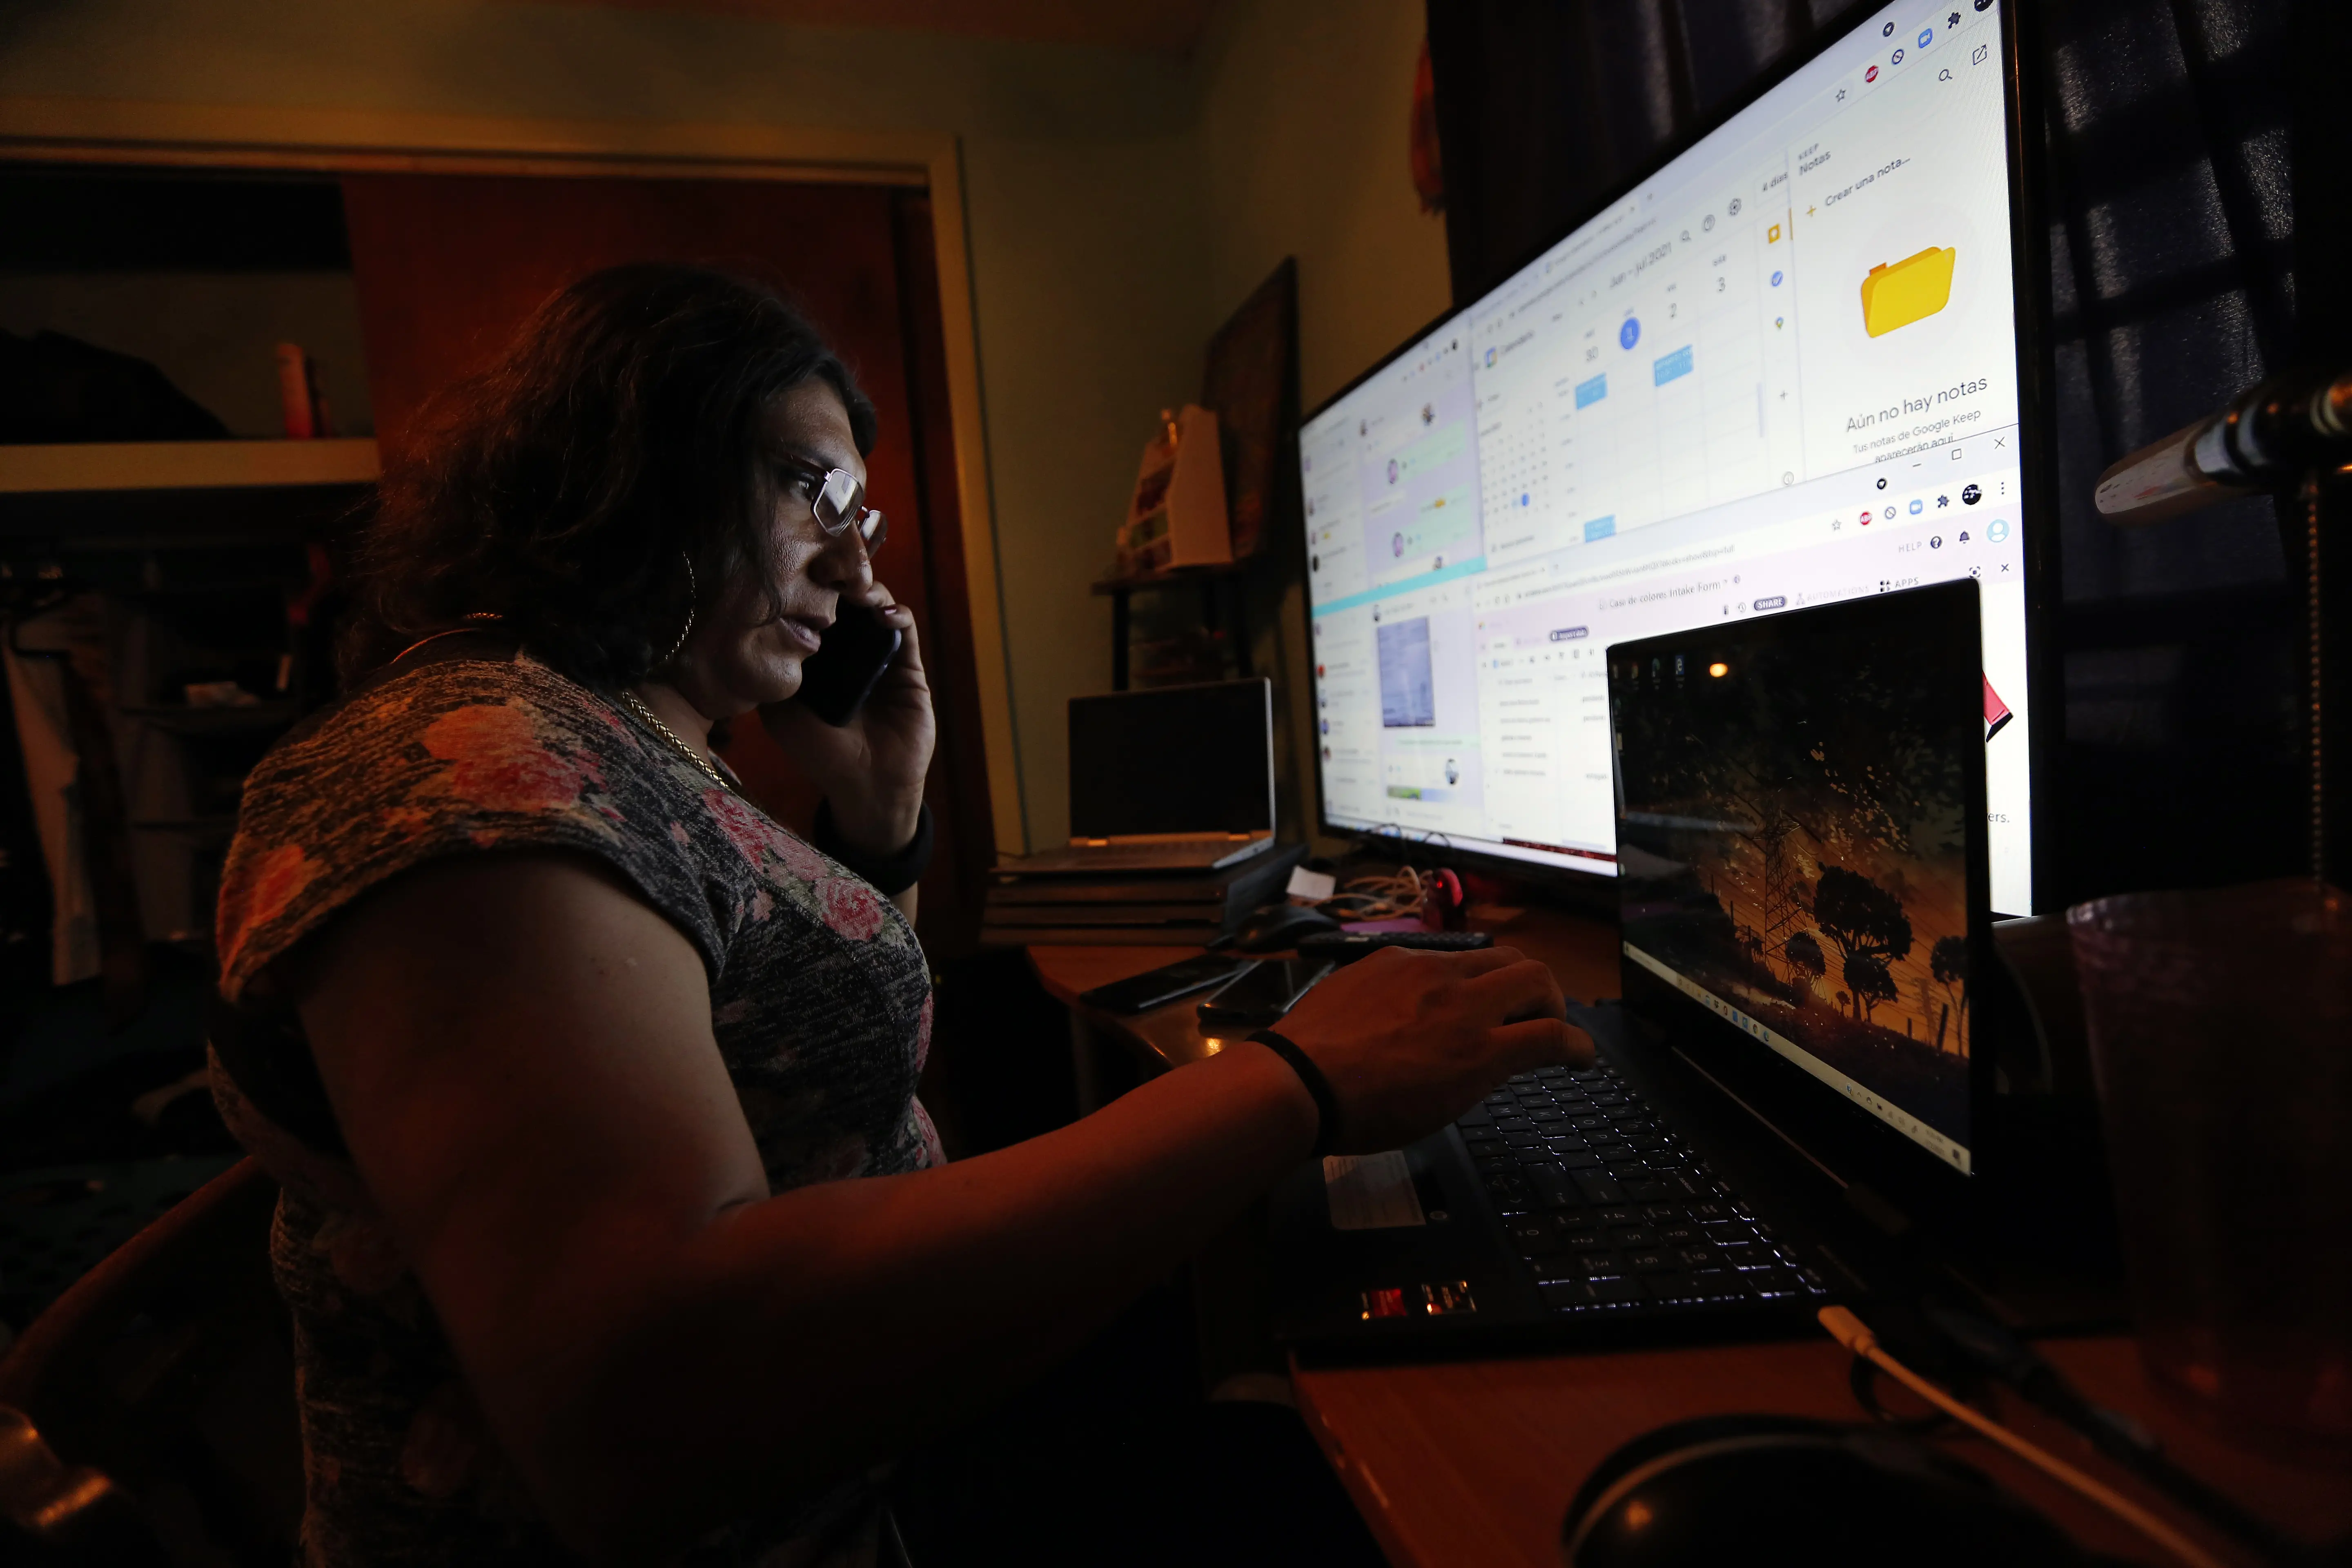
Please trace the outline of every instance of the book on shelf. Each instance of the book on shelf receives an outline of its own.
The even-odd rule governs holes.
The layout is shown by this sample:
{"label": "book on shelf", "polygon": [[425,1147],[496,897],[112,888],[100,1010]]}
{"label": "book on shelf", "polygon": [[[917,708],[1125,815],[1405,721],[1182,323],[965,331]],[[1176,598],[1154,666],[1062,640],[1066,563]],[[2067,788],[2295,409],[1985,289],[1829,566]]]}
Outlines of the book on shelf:
{"label": "book on shelf", "polygon": [[1045,904],[991,903],[986,916],[993,924],[1043,926],[1076,924],[1127,925],[1156,925],[1197,923],[1220,928],[1225,912],[1224,904],[1179,903],[1151,904],[1113,902],[1068,906]]}
{"label": "book on shelf", "polygon": [[285,434],[288,439],[303,440],[331,438],[334,434],[333,422],[317,362],[299,344],[282,342],[275,346]]}
{"label": "book on shelf", "polygon": [[1144,946],[1203,947],[1223,933],[1218,925],[1034,927],[996,925],[983,921],[979,943],[987,948],[1074,945],[1082,946]]}
{"label": "book on shelf", "polygon": [[1176,902],[1220,907],[1228,900],[1233,879],[1171,876],[1156,879],[1127,873],[1101,879],[1064,876],[1033,879],[1008,877],[1000,872],[993,875],[987,894],[995,904],[1073,904],[1137,902]]}
{"label": "book on shelf", "polygon": [[1289,872],[1303,856],[1303,846],[1279,846],[1250,860],[1213,872],[1139,873],[1130,870],[1108,871],[1099,877],[1070,876],[1023,877],[1016,863],[998,867],[992,873],[984,901],[982,942],[993,945],[1076,943],[1201,945],[1236,927],[1254,908],[1282,899]]}

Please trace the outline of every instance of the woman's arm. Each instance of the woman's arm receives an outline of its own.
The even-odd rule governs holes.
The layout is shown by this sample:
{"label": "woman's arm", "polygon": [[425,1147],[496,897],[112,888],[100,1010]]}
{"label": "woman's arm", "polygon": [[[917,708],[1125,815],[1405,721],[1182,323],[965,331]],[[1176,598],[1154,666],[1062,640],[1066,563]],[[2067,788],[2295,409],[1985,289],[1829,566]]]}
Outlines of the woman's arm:
{"label": "woman's arm", "polygon": [[[301,1016],[352,1157],[430,1298],[496,1434],[560,1534],[602,1559],[660,1555],[785,1486],[814,1485],[900,1451],[1014,1385],[1189,1254],[1308,1151],[1318,1113],[1294,1073],[1267,1048],[1251,1044],[1155,1079],[1068,1128],[982,1157],[924,1172],[768,1194],[758,1153],[713,1039],[702,963],[683,935],[592,862],[554,854],[467,858],[410,872],[364,900],[318,939],[299,979]],[[1507,1073],[1591,1048],[1559,1019],[1562,999],[1541,967],[1498,951],[1458,959],[1385,953],[1327,981],[1285,1023],[1338,1088],[1351,1147],[1388,1148],[1452,1118]]]}

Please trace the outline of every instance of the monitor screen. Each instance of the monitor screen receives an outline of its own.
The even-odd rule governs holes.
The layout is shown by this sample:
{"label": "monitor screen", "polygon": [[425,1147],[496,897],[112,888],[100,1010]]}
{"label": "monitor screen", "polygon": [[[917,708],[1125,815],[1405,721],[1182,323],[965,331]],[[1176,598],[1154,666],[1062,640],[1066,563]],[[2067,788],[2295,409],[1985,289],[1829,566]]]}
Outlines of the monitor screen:
{"label": "monitor screen", "polygon": [[1304,423],[1301,437],[1318,761],[1325,822],[1335,830],[1394,831],[1540,866],[1612,874],[1617,868],[1605,715],[1605,649],[1614,642],[1961,576],[1981,581],[1987,700],[2010,716],[1987,742],[1994,907],[2032,910],[2025,592],[2018,421],[2020,363],[2000,6],[1989,0],[1882,9],[1494,289],[1394,356]]}
{"label": "monitor screen", "polygon": [[1276,819],[1271,752],[1271,683],[1265,677],[1081,697],[1068,703],[1071,831],[1074,839],[1273,832]]}
{"label": "monitor screen", "polygon": [[1983,755],[1977,594],[1964,583],[1784,616],[1717,624],[1611,649],[1608,685],[1616,738],[1622,935],[1624,957],[1812,1076],[1853,1105],[1965,1173],[1970,1170],[1970,916],[1977,760]]}

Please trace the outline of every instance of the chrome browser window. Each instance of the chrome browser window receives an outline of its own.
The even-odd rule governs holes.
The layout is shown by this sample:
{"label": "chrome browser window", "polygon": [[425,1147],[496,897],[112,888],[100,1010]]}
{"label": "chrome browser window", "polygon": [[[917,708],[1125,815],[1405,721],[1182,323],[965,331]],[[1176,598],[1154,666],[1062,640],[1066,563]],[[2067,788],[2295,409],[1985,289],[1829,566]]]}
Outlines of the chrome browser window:
{"label": "chrome browser window", "polygon": [[1336,826],[1438,834],[1466,847],[1606,874],[1615,869],[1603,651],[1610,643],[1968,574],[1981,582],[1992,897],[1997,910],[2032,909],[2024,557],[2019,525],[2018,356],[1999,11],[1992,0],[1884,9],[1673,163],[1320,413],[1301,432],[1318,739],[1327,814]]}

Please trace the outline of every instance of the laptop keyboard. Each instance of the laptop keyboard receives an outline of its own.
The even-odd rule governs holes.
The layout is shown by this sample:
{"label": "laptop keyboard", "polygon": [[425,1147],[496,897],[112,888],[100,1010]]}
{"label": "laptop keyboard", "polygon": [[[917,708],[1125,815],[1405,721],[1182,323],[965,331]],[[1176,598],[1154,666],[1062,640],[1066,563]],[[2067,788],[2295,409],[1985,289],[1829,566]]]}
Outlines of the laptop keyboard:
{"label": "laptop keyboard", "polygon": [[1822,1283],[1610,1068],[1549,1068],[1514,1079],[1456,1122],[1488,1193],[1545,1305],[1562,1313],[1633,1313],[1809,1300],[1828,1294]]}

